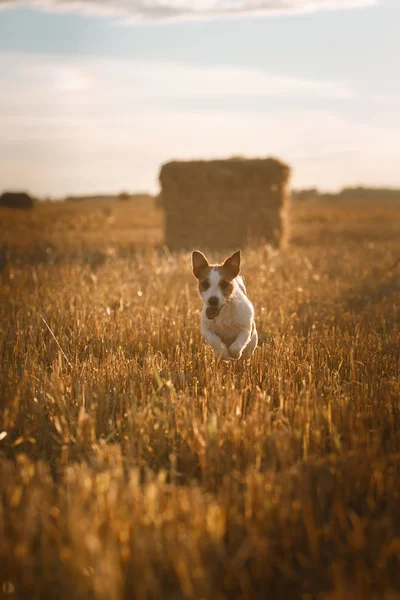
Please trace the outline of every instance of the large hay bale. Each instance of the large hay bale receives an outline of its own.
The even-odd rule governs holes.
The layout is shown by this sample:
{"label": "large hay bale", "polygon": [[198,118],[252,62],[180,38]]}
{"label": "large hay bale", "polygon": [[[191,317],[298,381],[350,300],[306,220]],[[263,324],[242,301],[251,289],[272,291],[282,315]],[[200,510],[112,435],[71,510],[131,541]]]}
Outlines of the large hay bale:
{"label": "large hay bale", "polygon": [[3,206],[9,208],[26,209],[30,209],[34,207],[34,201],[27,193],[23,192],[4,192],[0,197],[0,206]]}
{"label": "large hay bale", "polygon": [[162,190],[158,201],[165,211],[165,240],[170,249],[191,249],[195,247],[214,249],[224,249],[241,247],[254,240],[262,239],[276,246],[285,242],[287,223],[287,187],[290,175],[290,168],[276,159],[234,159],[207,161],[171,162],[163,165],[159,176]]}

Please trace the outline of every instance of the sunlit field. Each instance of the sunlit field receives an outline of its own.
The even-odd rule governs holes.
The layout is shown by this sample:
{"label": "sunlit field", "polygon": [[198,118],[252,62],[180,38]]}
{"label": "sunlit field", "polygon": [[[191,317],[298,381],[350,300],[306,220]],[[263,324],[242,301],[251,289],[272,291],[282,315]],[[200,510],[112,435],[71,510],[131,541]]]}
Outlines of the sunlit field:
{"label": "sunlit field", "polygon": [[[110,600],[204,599],[211,600],[269,598],[345,600],[400,599],[400,203],[303,201],[292,206],[291,244],[283,252],[255,243],[242,250],[242,271],[255,309],[260,345],[250,362],[219,363],[199,333],[200,302],[187,253],[171,253],[163,246],[162,215],[150,200],[43,204],[30,211],[0,209],[0,597],[13,599]],[[220,262],[226,255],[213,253],[208,258]]]}

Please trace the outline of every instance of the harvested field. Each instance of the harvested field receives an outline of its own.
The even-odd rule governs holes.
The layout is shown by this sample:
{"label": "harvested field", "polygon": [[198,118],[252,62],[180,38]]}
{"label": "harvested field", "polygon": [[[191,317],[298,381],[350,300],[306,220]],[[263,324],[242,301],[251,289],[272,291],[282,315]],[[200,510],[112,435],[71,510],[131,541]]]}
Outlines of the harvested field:
{"label": "harvested field", "polygon": [[[224,599],[271,598],[345,600],[400,598],[400,205],[396,202],[339,204],[305,201],[293,206],[292,244],[282,253],[264,244],[254,244],[243,253],[243,272],[255,309],[261,345],[249,364],[218,364],[198,333],[200,304],[190,266],[190,253],[168,251],[162,244],[162,215],[152,204],[112,203],[41,205],[28,213],[0,209],[1,236],[0,275],[0,482],[0,596],[15,599],[51,598],[84,600],[184,598]],[[223,259],[217,251],[210,259]]]}

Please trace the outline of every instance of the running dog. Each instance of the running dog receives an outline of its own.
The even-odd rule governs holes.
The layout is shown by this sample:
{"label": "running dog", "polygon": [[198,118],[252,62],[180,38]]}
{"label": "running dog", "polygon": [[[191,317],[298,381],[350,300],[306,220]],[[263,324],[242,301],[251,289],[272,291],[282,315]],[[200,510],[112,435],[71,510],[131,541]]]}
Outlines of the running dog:
{"label": "running dog", "polygon": [[216,356],[226,361],[242,358],[249,359],[252,355],[258,343],[258,337],[254,317],[254,309],[246,293],[246,288],[240,273],[241,252],[237,251],[222,264],[209,264],[205,256],[200,251],[192,251],[192,258],[193,275],[197,278],[199,293],[204,303],[201,315],[201,333],[205,340],[212,348]]}

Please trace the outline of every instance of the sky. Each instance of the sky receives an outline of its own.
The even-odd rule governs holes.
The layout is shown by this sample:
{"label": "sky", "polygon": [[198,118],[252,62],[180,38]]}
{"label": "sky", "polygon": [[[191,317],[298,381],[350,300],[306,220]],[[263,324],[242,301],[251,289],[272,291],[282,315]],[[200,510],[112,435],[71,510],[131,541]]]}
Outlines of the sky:
{"label": "sky", "polygon": [[157,192],[160,164],[172,159],[221,158],[235,155],[276,157],[292,166],[292,188],[316,187],[327,192],[354,185],[400,187],[400,76],[400,38],[398,31],[400,8],[399,0],[123,0],[0,0],[0,189],[26,190],[36,196],[57,198],[72,194],[117,193],[123,190]]}

